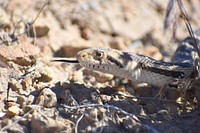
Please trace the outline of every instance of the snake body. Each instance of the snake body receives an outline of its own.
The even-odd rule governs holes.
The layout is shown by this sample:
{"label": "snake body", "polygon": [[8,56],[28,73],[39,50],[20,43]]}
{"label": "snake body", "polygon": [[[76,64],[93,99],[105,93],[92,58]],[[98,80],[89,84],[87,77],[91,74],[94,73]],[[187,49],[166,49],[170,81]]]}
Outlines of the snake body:
{"label": "snake body", "polygon": [[193,44],[192,38],[188,37],[179,46],[170,62],[165,62],[161,61],[142,55],[119,51],[120,50],[101,48],[91,48],[85,49],[77,53],[76,58],[82,67],[89,69],[100,71],[106,73],[112,74],[120,77],[125,78],[132,80],[135,84],[142,83],[147,83],[154,86],[161,87],[166,85],[180,87],[181,85],[184,86],[195,78],[197,74],[196,65],[195,67],[196,54],[195,50],[192,44]]}

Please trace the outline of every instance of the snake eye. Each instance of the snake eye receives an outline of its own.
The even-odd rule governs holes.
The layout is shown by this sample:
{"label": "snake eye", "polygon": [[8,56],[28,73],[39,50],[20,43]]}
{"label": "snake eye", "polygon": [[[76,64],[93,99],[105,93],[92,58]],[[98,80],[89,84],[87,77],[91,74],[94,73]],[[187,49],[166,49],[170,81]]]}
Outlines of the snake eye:
{"label": "snake eye", "polygon": [[100,51],[96,51],[96,54],[97,58],[103,58],[104,54],[104,53]]}

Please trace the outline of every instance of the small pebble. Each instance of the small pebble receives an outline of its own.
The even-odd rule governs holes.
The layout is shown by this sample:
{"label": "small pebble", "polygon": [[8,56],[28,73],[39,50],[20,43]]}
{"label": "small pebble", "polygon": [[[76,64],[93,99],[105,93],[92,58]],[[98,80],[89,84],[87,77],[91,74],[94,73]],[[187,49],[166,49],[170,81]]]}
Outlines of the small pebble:
{"label": "small pebble", "polygon": [[51,89],[47,88],[46,88],[44,89],[43,89],[39,96],[36,100],[36,104],[41,105],[45,106],[43,107],[49,107],[47,108],[54,107],[55,107],[57,103],[57,99],[56,95]]}
{"label": "small pebble", "polygon": [[6,113],[6,115],[12,117],[18,115],[19,115],[20,111],[20,108],[17,106],[11,106],[13,107],[9,107]]}

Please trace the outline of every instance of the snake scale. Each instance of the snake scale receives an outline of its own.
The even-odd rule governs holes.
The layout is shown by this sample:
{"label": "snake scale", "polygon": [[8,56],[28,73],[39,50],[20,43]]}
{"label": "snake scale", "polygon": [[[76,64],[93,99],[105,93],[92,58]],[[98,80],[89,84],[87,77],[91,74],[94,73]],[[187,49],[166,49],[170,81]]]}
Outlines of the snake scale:
{"label": "snake scale", "polygon": [[[101,48],[90,48],[82,50],[77,53],[76,58],[80,65],[88,69],[96,70],[102,72],[112,74],[119,77],[126,78],[132,80],[135,84],[142,83],[147,83],[154,86],[162,88],[166,86],[173,87],[186,90],[190,87],[190,85],[195,79],[198,75],[196,64],[196,52],[193,46],[193,41],[191,37],[188,37],[180,43],[173,56],[170,62],[166,62],[160,61],[143,55],[128,53],[130,52],[124,52],[117,50],[113,49]],[[68,62],[70,61],[64,60],[58,60],[60,61]]]}

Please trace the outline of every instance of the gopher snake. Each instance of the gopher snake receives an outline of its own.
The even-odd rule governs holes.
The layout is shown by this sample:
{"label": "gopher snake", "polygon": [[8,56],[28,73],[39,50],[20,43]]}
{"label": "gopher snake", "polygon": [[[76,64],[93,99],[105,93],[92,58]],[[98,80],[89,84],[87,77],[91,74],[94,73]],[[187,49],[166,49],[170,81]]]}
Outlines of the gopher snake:
{"label": "gopher snake", "polygon": [[[195,60],[196,62],[196,52],[193,46],[193,42],[192,38],[188,37],[180,44],[171,60],[171,62],[167,62],[159,61],[143,55],[129,53],[113,49],[97,48],[89,48],[81,51],[77,53],[76,58],[80,65],[88,69],[100,71],[106,73],[112,74],[120,77],[125,78],[132,80],[135,84],[142,83],[147,83],[151,85],[156,86],[161,88],[166,86],[180,88],[185,90],[189,88],[191,83],[196,78],[198,74],[196,65]],[[59,61],[70,62],[67,60],[56,60]]]}

